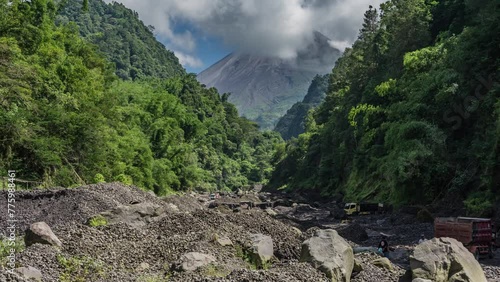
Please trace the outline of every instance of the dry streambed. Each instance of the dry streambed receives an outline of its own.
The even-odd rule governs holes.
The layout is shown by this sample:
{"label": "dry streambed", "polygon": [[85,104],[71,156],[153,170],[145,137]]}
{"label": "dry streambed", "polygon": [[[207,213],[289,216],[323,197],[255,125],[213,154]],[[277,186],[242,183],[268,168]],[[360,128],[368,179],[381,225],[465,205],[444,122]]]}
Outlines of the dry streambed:
{"label": "dry streambed", "polygon": [[[303,204],[294,204],[288,200],[270,209],[237,207],[233,210],[224,205],[209,210],[205,195],[172,196],[162,199],[133,187],[110,183],[67,189],[21,192],[17,193],[18,226],[18,238],[22,239],[29,228],[27,246],[16,255],[16,273],[9,274],[3,257],[0,281],[27,281],[26,276],[44,281],[297,281],[411,281],[410,256],[414,247],[412,243],[421,232],[430,233],[428,224],[405,223],[402,217],[362,217],[343,225],[335,214],[338,210],[316,208]],[[386,232],[395,248],[390,261],[363,249],[377,244],[380,234]],[[497,261],[493,260],[483,265],[490,282],[499,277]],[[465,256],[455,251],[443,254],[442,260]],[[260,200],[256,195],[247,195],[239,199],[249,202]],[[459,271],[453,275],[462,277],[469,275],[467,268],[464,274]],[[7,227],[7,221],[0,221],[2,231]],[[0,205],[0,213],[6,214],[6,207]],[[429,241],[428,249],[439,243]],[[33,226],[37,222],[47,223]]]}

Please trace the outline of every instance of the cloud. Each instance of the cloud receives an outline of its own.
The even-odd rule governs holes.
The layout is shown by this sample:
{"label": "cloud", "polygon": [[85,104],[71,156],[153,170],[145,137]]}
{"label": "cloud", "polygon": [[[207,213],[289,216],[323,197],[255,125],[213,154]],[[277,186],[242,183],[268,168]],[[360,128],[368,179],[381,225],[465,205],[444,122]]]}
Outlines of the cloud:
{"label": "cloud", "polygon": [[344,40],[345,41],[339,41],[331,40],[327,43],[329,43],[331,47],[335,48],[342,51],[343,52],[344,50],[352,45],[352,43],[348,41]]}
{"label": "cloud", "polygon": [[184,66],[186,66],[194,68],[199,68],[204,66],[203,62],[198,58],[195,57],[188,54],[186,54],[180,51],[174,51],[174,53],[179,60],[180,63]]}
{"label": "cloud", "polygon": [[222,38],[224,42],[238,51],[254,53],[287,58],[293,57],[311,41],[314,29],[330,37],[332,46],[343,49],[353,43],[361,26],[363,15],[370,4],[376,7],[385,0],[140,0],[119,0],[126,6],[138,12],[144,23],[154,25],[157,33],[168,40],[168,47],[187,52],[193,52],[196,47],[196,40],[190,32],[175,33],[173,27],[180,22],[184,22],[196,28],[199,33]]}

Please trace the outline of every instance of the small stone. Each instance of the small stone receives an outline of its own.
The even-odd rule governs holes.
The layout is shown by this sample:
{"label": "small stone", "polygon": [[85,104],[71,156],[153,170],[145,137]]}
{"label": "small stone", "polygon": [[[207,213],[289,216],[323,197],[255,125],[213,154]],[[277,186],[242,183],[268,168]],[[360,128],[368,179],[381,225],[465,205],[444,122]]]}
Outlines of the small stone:
{"label": "small stone", "polygon": [[29,266],[27,267],[20,267],[15,269],[15,271],[21,275],[24,278],[29,280],[30,279],[34,279],[38,281],[41,281],[42,279],[42,275],[41,271],[33,267]]}
{"label": "small stone", "polygon": [[268,215],[272,216],[276,216],[277,214],[275,211],[270,208],[268,208],[265,210]]}
{"label": "small stone", "polygon": [[146,270],[150,268],[150,265],[148,263],[144,262],[140,264],[136,269],[137,272],[141,272]]}
{"label": "small stone", "polygon": [[217,238],[216,241],[222,246],[232,246],[233,244],[231,240],[227,237],[219,237],[221,238]]}
{"label": "small stone", "polygon": [[302,234],[302,231],[299,229],[295,227],[291,227],[294,232],[299,236],[303,235]]}
{"label": "small stone", "polygon": [[191,252],[183,255],[178,263],[178,267],[176,267],[182,271],[193,271],[199,268],[210,264],[216,261],[215,257],[211,255],[201,253],[197,252]]}
{"label": "small stone", "polygon": [[371,263],[376,266],[382,268],[386,269],[391,271],[395,269],[394,268],[390,260],[389,259],[384,257],[385,258],[380,258],[372,261]]}

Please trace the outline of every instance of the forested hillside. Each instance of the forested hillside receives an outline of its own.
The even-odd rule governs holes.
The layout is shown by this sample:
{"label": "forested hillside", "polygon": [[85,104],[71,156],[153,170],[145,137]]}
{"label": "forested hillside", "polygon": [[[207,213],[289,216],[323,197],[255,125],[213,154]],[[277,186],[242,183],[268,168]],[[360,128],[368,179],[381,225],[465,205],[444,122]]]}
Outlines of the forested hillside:
{"label": "forested hillside", "polygon": [[500,46],[500,17],[499,2],[494,0],[481,1],[451,0],[430,1],[426,0],[392,0],[381,5],[380,9],[372,8],[366,12],[363,26],[353,47],[346,50],[333,71],[326,99],[314,114],[314,121],[298,139],[290,143],[272,178],[272,187],[294,189],[325,195],[343,194],[347,200],[377,200],[402,204],[422,204],[445,198],[447,203],[463,202],[470,214],[488,213],[500,196],[500,161],[499,157],[500,119],[500,88],[498,82]]}
{"label": "forested hillside", "polygon": [[[56,26],[55,21],[60,6],[51,0],[13,1],[1,0],[0,5],[0,133],[2,140],[0,146],[0,171],[16,170],[18,178],[42,182],[43,187],[68,186],[107,181],[119,181],[152,190],[161,195],[173,190],[198,189],[212,190],[237,188],[255,182],[265,182],[271,171],[270,160],[281,139],[277,133],[261,133],[255,124],[239,116],[235,107],[227,101],[227,95],[219,95],[216,90],[203,88],[193,75],[182,74],[180,69],[175,70],[179,64],[175,57],[169,58],[145,48],[142,54],[158,64],[159,69],[145,61],[141,72],[149,78],[126,81],[118,79],[114,73],[116,69],[94,46],[81,38],[75,25],[62,23]],[[141,42],[142,46],[152,46],[150,32],[145,39],[138,41],[145,28],[138,28],[138,34],[128,37],[128,32],[113,31],[116,26],[106,23],[111,33],[118,36],[107,40],[117,41],[108,56],[113,53],[122,54],[125,61],[135,58],[126,52],[136,49],[121,49],[119,42],[130,44]],[[118,3],[107,6],[100,1],[91,1],[89,9],[104,7],[109,14],[133,14]],[[138,19],[126,24],[137,27]],[[128,68],[118,65],[118,74]],[[182,75],[167,79],[162,78],[180,73]],[[128,16],[117,25],[122,28]],[[83,10],[83,18],[92,17]]]}
{"label": "forested hillside", "polygon": [[280,118],[274,130],[280,133],[283,139],[287,140],[297,136],[305,132],[307,122],[307,118],[310,110],[318,106],[323,100],[326,95],[326,93],[328,86],[329,75],[317,75],[313,80],[309,87],[306,95],[302,101],[294,104],[287,112],[284,116]]}
{"label": "forested hillside", "polygon": [[66,25],[70,22],[75,22],[81,35],[88,41],[97,45],[99,49],[116,67],[116,74],[123,79],[132,79],[150,77],[168,78],[186,73],[173,53],[166,49],[164,45],[157,41],[153,35],[154,27],[150,26],[146,27],[139,18],[137,13],[127,8],[123,4],[115,2],[108,4],[100,0],[89,1],[75,0],[64,0],[55,22]]}

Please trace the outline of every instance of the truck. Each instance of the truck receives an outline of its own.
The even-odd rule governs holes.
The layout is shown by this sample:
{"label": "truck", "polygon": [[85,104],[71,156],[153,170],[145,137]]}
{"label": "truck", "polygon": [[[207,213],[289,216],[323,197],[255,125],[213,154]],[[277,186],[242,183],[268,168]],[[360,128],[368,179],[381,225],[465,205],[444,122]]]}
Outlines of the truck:
{"label": "truck", "polygon": [[347,215],[369,214],[386,213],[384,212],[390,211],[389,210],[388,206],[384,206],[384,204],[380,203],[346,203],[344,207],[344,211],[345,211]]}
{"label": "truck", "polygon": [[487,218],[457,217],[439,217],[434,219],[434,234],[436,238],[443,237],[448,237],[453,238],[462,243],[475,257],[478,261],[482,256],[487,255],[493,259],[494,254],[496,234],[493,230],[492,220]]}

